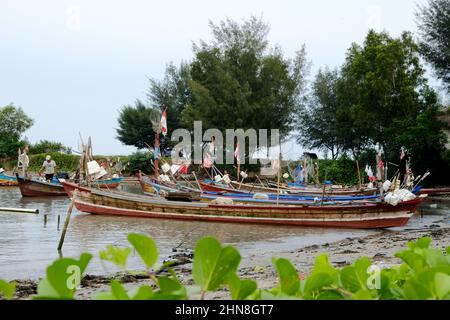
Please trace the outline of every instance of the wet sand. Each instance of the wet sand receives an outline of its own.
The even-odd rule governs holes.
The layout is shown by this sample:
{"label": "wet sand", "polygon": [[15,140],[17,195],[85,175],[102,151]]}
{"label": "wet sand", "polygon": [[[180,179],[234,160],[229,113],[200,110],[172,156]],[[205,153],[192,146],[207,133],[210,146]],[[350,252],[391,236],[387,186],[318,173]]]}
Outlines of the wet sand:
{"label": "wet sand", "polygon": [[[387,267],[401,263],[399,259],[394,256],[395,252],[403,249],[408,241],[414,241],[427,235],[433,239],[433,246],[444,251],[446,247],[450,245],[450,228],[437,225],[431,225],[425,228],[396,230],[385,230],[375,234],[348,238],[336,242],[299,247],[293,250],[279,252],[275,255],[271,252],[257,252],[242,259],[239,270],[239,275],[243,278],[256,279],[259,288],[273,288],[278,281],[277,276],[271,264],[272,256],[289,258],[296,267],[299,273],[308,274],[313,266],[315,257],[322,253],[328,253],[330,262],[336,267],[340,268],[352,263],[357,259],[363,256],[369,257],[373,263],[381,267]],[[146,275],[133,275],[121,273],[99,276],[93,275],[87,275],[82,279],[81,287],[76,294],[77,299],[92,299],[96,293],[108,290],[111,279],[117,279],[124,283],[126,289],[134,289],[143,284],[152,284]],[[191,275],[192,261],[192,251],[177,248],[170,258],[176,261],[177,265],[173,268],[184,285],[194,285]],[[17,285],[17,291],[15,299],[31,299],[36,292],[38,282],[31,280],[18,280]],[[206,299],[230,299],[230,295],[226,288],[216,292],[206,294]],[[199,293],[195,293],[189,296],[193,299],[199,299]]]}

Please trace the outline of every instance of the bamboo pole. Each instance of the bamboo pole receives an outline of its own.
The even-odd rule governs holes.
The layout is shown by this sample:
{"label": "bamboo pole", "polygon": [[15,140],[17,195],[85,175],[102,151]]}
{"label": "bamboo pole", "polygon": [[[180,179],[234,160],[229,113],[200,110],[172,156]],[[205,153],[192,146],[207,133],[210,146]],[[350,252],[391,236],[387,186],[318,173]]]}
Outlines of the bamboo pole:
{"label": "bamboo pole", "polygon": [[324,199],[326,187],[327,175],[327,169],[325,172],[325,179],[324,181],[322,193],[321,206],[323,206]]}
{"label": "bamboo pole", "polygon": [[37,209],[32,209],[16,208],[12,208],[0,207],[0,211],[7,212],[25,213],[29,213],[38,214],[39,212],[39,210]]}
{"label": "bamboo pole", "polygon": [[66,232],[69,224],[70,219],[74,204],[73,205],[73,201],[71,201],[66,216],[65,222],[61,236],[58,246],[58,251],[61,251],[64,241]]}
{"label": "bamboo pole", "polygon": [[279,162],[277,178],[277,207],[279,204],[280,189],[281,171],[281,145],[280,145]]}
{"label": "bamboo pole", "polygon": [[357,173],[358,175],[359,187],[361,190],[362,182],[360,170],[359,161],[360,160],[356,159]]}
{"label": "bamboo pole", "polygon": [[155,160],[154,159],[155,166],[154,164],[155,170],[155,179],[158,180],[159,170],[158,162],[159,154],[159,149],[160,145],[159,140],[159,132],[156,132],[155,137],[155,156],[154,154]]}
{"label": "bamboo pole", "polygon": [[199,189],[201,193],[202,195],[203,193],[203,191],[199,182],[195,173],[194,171],[193,174]]}

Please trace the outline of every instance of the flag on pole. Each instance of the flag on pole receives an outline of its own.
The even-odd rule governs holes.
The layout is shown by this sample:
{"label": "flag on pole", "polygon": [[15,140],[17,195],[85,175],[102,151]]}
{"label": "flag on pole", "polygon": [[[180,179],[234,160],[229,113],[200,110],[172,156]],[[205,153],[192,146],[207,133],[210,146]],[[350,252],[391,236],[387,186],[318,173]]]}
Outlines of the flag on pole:
{"label": "flag on pole", "polygon": [[213,162],[212,157],[209,153],[205,156],[203,163],[203,167],[208,168],[208,169],[212,167],[213,166]]}
{"label": "flag on pole", "polygon": [[240,162],[239,151],[239,142],[237,142],[236,147],[234,154],[235,158],[236,158],[237,162]]}
{"label": "flag on pole", "polygon": [[161,121],[161,131],[164,136],[166,136],[167,132],[167,116],[166,112],[167,108],[165,108],[162,114]]}

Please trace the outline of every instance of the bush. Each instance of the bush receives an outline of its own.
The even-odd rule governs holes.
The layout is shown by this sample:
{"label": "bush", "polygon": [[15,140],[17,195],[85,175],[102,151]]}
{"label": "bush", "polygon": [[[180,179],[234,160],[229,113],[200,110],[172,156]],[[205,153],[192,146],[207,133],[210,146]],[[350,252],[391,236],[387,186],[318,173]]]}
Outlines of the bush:
{"label": "bush", "polygon": [[76,171],[79,162],[80,156],[77,155],[67,154],[56,152],[49,152],[51,153],[34,154],[29,156],[30,162],[28,170],[32,172],[36,172],[40,170],[42,165],[45,160],[46,155],[50,155],[57,165],[57,170],[59,171],[72,172]]}
{"label": "bush", "polygon": [[37,143],[29,146],[29,154],[54,153],[57,152],[71,154],[72,152],[71,148],[64,146],[62,143],[45,140],[42,140]]}
{"label": "bush", "polygon": [[130,174],[134,174],[140,171],[141,171],[146,174],[153,174],[154,170],[151,163],[152,162],[154,157],[153,154],[147,151],[137,151],[128,157],[128,161],[129,165],[128,164],[127,170]]}
{"label": "bush", "polygon": [[[356,162],[345,155],[344,155],[336,160],[317,160],[319,165],[319,176],[320,182],[325,181],[325,176],[326,174],[326,179],[331,181],[336,184],[351,185],[355,185],[359,183],[357,173]],[[363,170],[365,166],[363,167],[362,163],[360,163],[360,169],[363,175],[364,171]]]}

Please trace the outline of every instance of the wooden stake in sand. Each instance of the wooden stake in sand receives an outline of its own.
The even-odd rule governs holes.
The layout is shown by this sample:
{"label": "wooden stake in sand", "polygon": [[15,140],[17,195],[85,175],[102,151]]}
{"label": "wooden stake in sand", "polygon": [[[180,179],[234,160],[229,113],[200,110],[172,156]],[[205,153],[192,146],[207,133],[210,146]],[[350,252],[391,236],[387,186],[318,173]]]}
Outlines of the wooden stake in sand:
{"label": "wooden stake in sand", "polygon": [[58,251],[61,251],[64,241],[66,232],[69,224],[70,218],[72,212],[73,206],[73,201],[71,201],[67,213],[63,230],[61,234],[61,236],[58,247]]}

